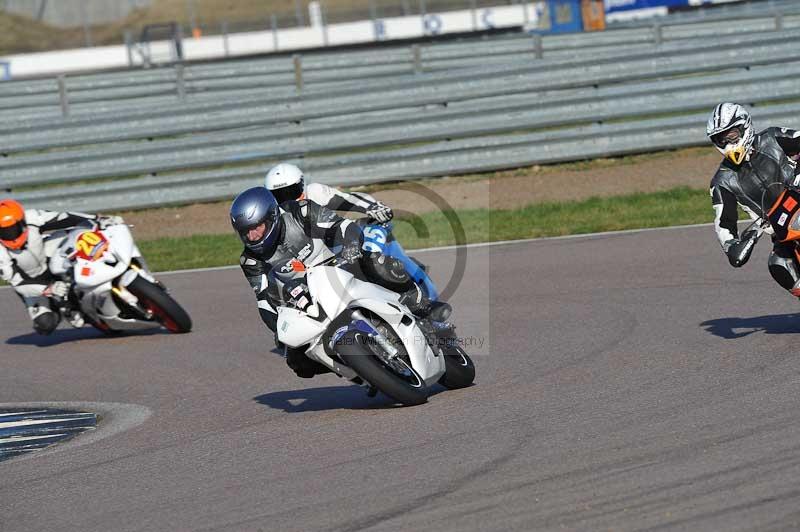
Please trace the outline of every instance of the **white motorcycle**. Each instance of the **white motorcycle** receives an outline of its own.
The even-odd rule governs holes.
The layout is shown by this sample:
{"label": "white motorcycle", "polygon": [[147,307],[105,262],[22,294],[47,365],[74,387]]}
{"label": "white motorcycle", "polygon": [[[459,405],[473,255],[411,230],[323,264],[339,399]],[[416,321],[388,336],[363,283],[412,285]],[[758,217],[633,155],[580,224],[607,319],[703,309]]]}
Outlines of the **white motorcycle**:
{"label": "white motorcycle", "polygon": [[71,282],[71,289],[67,301],[72,307],[70,311],[79,310],[86,321],[106,334],[160,324],[172,333],[184,333],[190,331],[192,323],[188,314],[168,293],[165,287],[149,272],[127,225],[119,224],[109,226],[101,230],[96,227],[79,227],[66,234],[50,262],[50,269],[53,274]]}
{"label": "white motorcycle", "polygon": [[472,360],[457,343],[452,324],[427,321],[423,323],[399,302],[399,295],[375,284],[362,281],[337,265],[337,257],[333,257],[308,267],[295,260],[295,272],[305,272],[305,283],[285,288],[287,305],[278,307],[277,330],[279,341],[292,348],[304,348],[307,357],[325,366],[338,375],[369,388],[371,396],[378,391],[405,405],[416,405],[426,402],[432,386],[437,382],[450,389],[467,387],[474,381],[475,369]]}

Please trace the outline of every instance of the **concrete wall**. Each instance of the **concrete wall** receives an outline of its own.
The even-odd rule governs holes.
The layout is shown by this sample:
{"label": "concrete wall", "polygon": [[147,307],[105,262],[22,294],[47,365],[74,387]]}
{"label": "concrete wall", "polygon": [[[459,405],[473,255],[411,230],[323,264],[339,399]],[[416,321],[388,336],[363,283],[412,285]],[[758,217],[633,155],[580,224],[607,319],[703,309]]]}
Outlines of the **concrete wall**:
{"label": "concrete wall", "polygon": [[152,3],[152,0],[0,0],[0,10],[42,21],[50,25],[61,27],[79,27],[87,23],[92,25],[117,21],[128,15],[130,11],[138,7],[145,7]]}

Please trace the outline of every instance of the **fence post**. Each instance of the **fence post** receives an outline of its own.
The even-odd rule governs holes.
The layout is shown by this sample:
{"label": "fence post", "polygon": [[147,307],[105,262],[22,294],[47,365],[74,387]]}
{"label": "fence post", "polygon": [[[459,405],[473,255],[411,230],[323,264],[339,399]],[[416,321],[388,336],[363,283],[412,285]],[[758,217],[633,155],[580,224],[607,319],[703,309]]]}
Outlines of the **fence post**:
{"label": "fence post", "polygon": [[778,11],[775,15],[775,30],[777,31],[781,31],[784,29],[783,26],[783,14],[779,12]]}
{"label": "fence post", "polygon": [[60,74],[57,78],[57,82],[59,94],[61,108],[63,117],[68,117],[70,113],[70,109],[66,84],[66,78],[64,74]]}
{"label": "fence post", "polygon": [[83,37],[86,43],[87,48],[92,48],[92,28],[89,22],[89,6],[87,6],[87,2],[81,2],[81,6],[83,10],[83,13],[81,13],[83,20]]}
{"label": "fence post", "polygon": [[472,26],[473,31],[478,31],[477,12],[477,0],[470,0],[470,6]]}
{"label": "fence post", "polygon": [[294,54],[293,57],[294,68],[296,89],[299,93],[303,88],[302,59],[300,54]]}
{"label": "fence post", "polygon": [[270,18],[272,32],[273,40],[273,45],[274,51],[277,51],[279,47],[277,28],[277,18],[275,14],[272,14]]}
{"label": "fence post", "polygon": [[226,58],[230,55],[229,50],[228,21],[223,21],[221,24],[221,32],[223,36],[223,40],[224,54]]}
{"label": "fence post", "polygon": [[532,37],[533,43],[534,53],[535,59],[543,59],[543,43],[541,34],[535,32]]}
{"label": "fence post", "polygon": [[655,46],[660,46],[663,41],[663,33],[661,24],[656,23],[653,27],[653,37]]}
{"label": "fence post", "polygon": [[131,30],[125,30],[124,36],[127,53],[128,63],[129,67],[134,67],[133,56],[133,38]]}
{"label": "fence post", "polygon": [[419,44],[413,44],[411,48],[412,56],[413,72],[416,74],[420,74],[422,71],[422,64],[421,49]]}
{"label": "fence post", "polygon": [[369,0],[368,4],[369,8],[370,18],[372,22],[374,27],[376,21],[378,17],[377,14],[377,9],[375,5],[374,0]]}
{"label": "fence post", "polygon": [[178,97],[181,101],[185,101],[186,97],[185,77],[184,72],[184,64],[176,64],[176,88]]}
{"label": "fence post", "polygon": [[320,11],[322,27],[323,35],[323,43],[326,48],[329,44],[329,39],[327,23],[327,18],[325,14],[324,5],[322,1],[323,0],[319,0]]}

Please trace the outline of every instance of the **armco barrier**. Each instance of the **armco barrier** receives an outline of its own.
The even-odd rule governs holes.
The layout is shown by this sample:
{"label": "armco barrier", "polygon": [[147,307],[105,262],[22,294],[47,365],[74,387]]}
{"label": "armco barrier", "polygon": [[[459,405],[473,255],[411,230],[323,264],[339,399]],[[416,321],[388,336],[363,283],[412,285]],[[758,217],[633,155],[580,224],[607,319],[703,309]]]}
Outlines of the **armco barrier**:
{"label": "armco barrier", "polygon": [[[539,133],[519,137],[515,141],[499,136],[466,140],[457,144],[441,143],[437,151],[426,151],[421,148],[408,148],[393,159],[379,160],[374,155],[363,154],[346,163],[337,157],[303,158],[294,161],[302,165],[315,181],[332,184],[356,185],[391,180],[485,171],[535,164],[542,164],[694,146],[705,142],[705,122],[708,113],[698,113],[681,117],[655,120],[644,123],[614,124],[565,129],[557,135]],[[223,170],[206,171],[165,177],[157,176],[71,187],[65,187],[62,191],[46,190],[19,193],[15,196],[24,203],[44,208],[95,211],[111,211],[130,208],[140,208],[216,200],[232,197],[244,188],[260,184],[269,165],[261,164]],[[800,122],[792,118],[800,114],[800,104],[753,109],[756,122],[779,122],[789,127],[800,128]]]}
{"label": "armco barrier", "polygon": [[362,113],[382,113],[400,109],[475,99],[566,89],[576,89],[679,75],[715,72],[735,68],[752,68],[758,65],[776,65],[800,60],[800,49],[790,41],[763,45],[752,45],[737,49],[704,48],[689,50],[680,49],[671,54],[640,54],[625,62],[616,58],[591,64],[579,60],[578,66],[555,63],[549,70],[542,65],[523,64],[479,69],[459,70],[420,77],[414,76],[361,93],[269,105],[249,106],[240,101],[237,109],[231,109],[232,101],[222,108],[177,114],[165,112],[153,117],[143,114],[124,120],[117,116],[110,122],[102,122],[98,116],[90,123],[83,121],[49,122],[22,132],[0,133],[0,148],[4,154],[128,140],[148,139],[210,131],[290,123],[303,123],[309,120]]}
{"label": "armco barrier", "polygon": [[[119,98],[135,86],[111,84],[77,90],[68,119],[32,114],[0,122],[0,186],[32,206],[92,210],[112,210],[220,199],[232,196],[243,187],[258,183],[267,166],[284,159],[296,160],[318,180],[331,183],[361,184],[378,181],[480,171],[702,144],[707,111],[723,99],[755,105],[754,120],[769,120],[789,127],[800,106],[795,80],[800,72],[800,49],[793,45],[792,29],[746,35],[722,36],[714,40],[689,38],[571,57],[535,59],[528,54],[509,53],[491,64],[477,64],[469,57],[448,58],[448,67],[424,74],[402,73],[333,83],[328,70],[319,68],[320,80],[310,83],[300,94],[290,85],[257,89],[246,84],[264,75],[251,73],[226,85],[225,77],[209,76],[208,94],[190,92],[181,104],[169,95],[143,96],[136,94],[100,103],[90,99],[105,92]],[[13,98],[39,98],[47,95],[34,92]],[[246,68],[240,65],[213,65],[218,68]],[[247,62],[247,68],[258,70],[258,62]]]}
{"label": "armco barrier", "polygon": [[549,103],[518,101],[516,105],[500,101],[493,105],[476,105],[453,109],[449,107],[392,117],[377,117],[371,120],[310,128],[241,132],[239,141],[228,137],[223,143],[211,136],[201,146],[172,141],[152,142],[138,148],[128,145],[120,154],[115,154],[112,146],[105,154],[80,152],[71,160],[70,155],[52,154],[50,161],[29,157],[18,162],[13,158],[0,163],[0,168],[5,180],[13,186],[24,186],[112,177],[117,177],[191,169],[261,160],[273,160],[315,154],[379,148],[433,141],[444,138],[454,139],[480,135],[503,134],[540,128],[558,127],[652,116],[655,112],[684,113],[711,108],[719,102],[721,90],[738,101],[762,103],[796,97],[797,85],[793,79],[753,81],[741,82],[733,89],[727,86],[675,88],[636,95],[622,94],[583,102]]}

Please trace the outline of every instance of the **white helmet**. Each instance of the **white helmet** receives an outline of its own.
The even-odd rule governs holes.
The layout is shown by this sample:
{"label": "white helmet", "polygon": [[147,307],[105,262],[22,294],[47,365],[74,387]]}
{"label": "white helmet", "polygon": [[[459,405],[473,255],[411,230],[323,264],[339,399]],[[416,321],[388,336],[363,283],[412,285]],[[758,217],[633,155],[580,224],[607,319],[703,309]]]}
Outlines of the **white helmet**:
{"label": "white helmet", "polygon": [[291,200],[301,199],[304,192],[304,175],[301,169],[292,164],[286,163],[280,163],[269,170],[265,178],[265,187],[272,192],[279,204]]}
{"label": "white helmet", "polygon": [[754,140],[751,116],[744,107],[738,104],[725,102],[717,105],[708,121],[706,134],[722,154],[732,162],[737,165],[741,164],[749,154]]}

